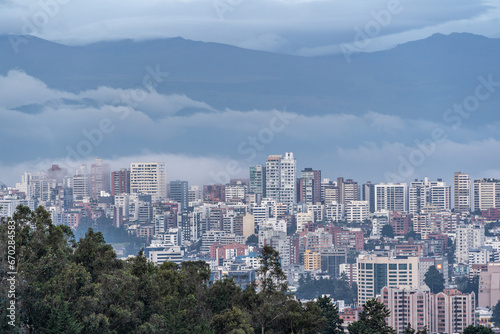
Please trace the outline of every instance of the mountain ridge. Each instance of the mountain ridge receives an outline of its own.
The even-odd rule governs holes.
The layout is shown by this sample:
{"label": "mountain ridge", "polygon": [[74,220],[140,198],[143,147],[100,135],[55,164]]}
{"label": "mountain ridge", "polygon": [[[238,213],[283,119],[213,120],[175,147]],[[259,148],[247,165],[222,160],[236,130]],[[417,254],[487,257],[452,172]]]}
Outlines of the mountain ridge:
{"label": "mountain ridge", "polygon": [[[148,66],[170,74],[157,87],[158,92],[165,94],[182,94],[222,110],[226,108],[245,111],[257,109],[270,110],[286,107],[288,111],[311,115],[338,113],[360,114],[370,110],[395,115],[400,114],[416,118],[439,119],[435,115],[474,92],[478,76],[492,75],[500,79],[500,68],[496,64],[495,54],[500,53],[500,40],[467,33],[454,33],[449,35],[435,34],[425,39],[404,43],[388,50],[352,55],[352,63],[347,63],[342,55],[307,57],[244,49],[239,47],[218,43],[193,41],[178,37],[137,41],[131,40],[108,41],[79,46],[68,46],[33,37],[2,35],[0,39],[0,73],[4,74],[13,68],[21,69],[30,75],[39,78],[52,88],[77,92],[102,86],[118,88],[133,88],[141,85]],[[481,104],[487,113],[495,111],[500,99],[498,94]],[[15,37],[27,39],[27,44],[20,44],[18,54],[5,46]]]}

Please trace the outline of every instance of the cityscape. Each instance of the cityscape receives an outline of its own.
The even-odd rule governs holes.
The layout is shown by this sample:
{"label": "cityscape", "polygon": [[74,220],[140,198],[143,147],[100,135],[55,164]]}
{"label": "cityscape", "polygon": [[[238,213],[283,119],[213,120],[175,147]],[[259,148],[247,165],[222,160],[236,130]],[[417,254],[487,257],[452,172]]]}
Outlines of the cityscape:
{"label": "cityscape", "polygon": [[500,2],[492,0],[158,0],[50,0],[28,1],[0,0],[0,334],[500,334],[500,79]]}
{"label": "cityscape", "polygon": [[[460,333],[471,324],[493,327],[491,308],[500,301],[500,286],[496,283],[500,274],[500,180],[492,178],[474,179],[467,173],[454,172],[452,186],[441,180],[430,180],[426,178],[408,183],[363,183],[342,177],[330,179],[314,168],[297,169],[297,159],[291,151],[278,155],[269,155],[264,163],[249,167],[248,179],[232,179],[226,184],[193,185],[183,180],[168,180],[168,162],[133,162],[128,166],[112,171],[109,164],[101,159],[72,171],[53,165],[45,171],[23,173],[15,186],[1,188],[0,217],[12,217],[20,204],[34,210],[40,205],[46,208],[54,224],[69,226],[75,232],[83,227],[104,231],[105,238],[120,230],[124,233],[121,242],[113,244],[114,251],[121,258],[134,257],[141,247],[149,262],[160,265],[165,262],[204,261],[210,266],[210,280],[215,281],[230,277],[241,287],[249,286],[257,277],[259,250],[268,245],[279,252],[281,266],[286,273],[290,290],[309,298],[319,297],[303,293],[304,278],[311,279],[345,280],[354,293],[348,300],[336,300],[344,328],[356,320],[363,304],[373,298],[379,298],[391,313],[386,322],[398,332],[403,332],[408,324],[418,331],[426,329],[433,333]],[[442,279],[440,288],[433,287],[426,278],[431,267]],[[115,232],[103,228],[105,224],[113,226]]]}

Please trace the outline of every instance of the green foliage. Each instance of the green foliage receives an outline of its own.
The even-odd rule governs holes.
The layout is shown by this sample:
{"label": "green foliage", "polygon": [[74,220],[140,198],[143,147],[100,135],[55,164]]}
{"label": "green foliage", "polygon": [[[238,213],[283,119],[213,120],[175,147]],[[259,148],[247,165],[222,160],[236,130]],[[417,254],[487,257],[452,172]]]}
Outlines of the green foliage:
{"label": "green foliage", "polygon": [[429,287],[431,292],[435,294],[443,291],[444,287],[444,283],[445,281],[442,273],[440,273],[434,265],[430,267],[425,275],[425,279],[424,280],[425,284]]}
{"label": "green foliage", "polygon": [[384,225],[381,232],[383,237],[394,238],[394,231],[393,227],[389,224],[385,224],[387,225]]}
{"label": "green foliage", "polygon": [[258,244],[258,236],[254,234],[253,234],[249,236],[246,241],[246,245],[257,246]]}
{"label": "green foliage", "polygon": [[403,334],[415,334],[415,329],[412,328],[410,323],[408,323],[407,326],[404,331]]}
{"label": "green foliage", "polygon": [[274,250],[275,249],[267,245],[263,247],[260,257],[259,255],[260,268],[257,271],[260,281],[263,294],[264,293],[277,291],[286,292],[288,288],[286,277],[281,267],[280,259],[278,251]]}
{"label": "green foliage", "polygon": [[319,280],[315,280],[306,274],[299,279],[299,287],[296,293],[297,297],[301,299],[313,299],[326,294],[331,296],[335,300],[343,300],[348,304],[352,304],[355,300],[357,296],[357,287],[355,283],[350,287],[347,275],[343,275],[338,279],[330,279],[320,278]]}
{"label": "green foliage", "polygon": [[496,327],[500,327],[500,299],[492,309],[492,313],[491,322],[493,322],[494,323]]}
{"label": "green foliage", "polygon": [[418,233],[413,230],[409,231],[404,237],[405,240],[409,240],[411,238],[415,240],[420,240],[421,238],[421,234]]}
{"label": "green foliage", "polygon": [[454,264],[455,259],[455,255],[456,245],[451,238],[449,238],[449,236],[447,241],[448,247],[446,253],[448,260],[449,265],[450,265]]}
{"label": "green foliage", "polygon": [[46,333],[69,334],[78,334],[82,332],[83,325],[74,319],[73,315],[68,311],[68,303],[62,299],[64,298],[61,293],[58,303],[58,306],[54,306],[51,313],[49,317],[48,324],[47,328],[41,330],[41,332]]}
{"label": "green foliage", "polygon": [[463,293],[469,294],[473,291],[477,297],[478,296],[479,284],[479,277],[478,275],[474,275],[470,280],[468,276],[458,277],[456,280],[457,288]]}
{"label": "green foliage", "polygon": [[493,330],[484,326],[478,326],[470,325],[464,329],[463,334],[494,334]]}
{"label": "green foliage", "polygon": [[348,330],[350,334],[392,334],[396,331],[391,327],[387,325],[385,318],[390,315],[390,311],[386,308],[384,304],[374,298],[369,300],[363,305],[363,309],[359,315],[359,320],[352,323],[348,326]]}
{"label": "green foliage", "polygon": [[254,332],[253,328],[250,325],[247,315],[242,312],[239,308],[233,307],[233,308],[224,310],[221,314],[216,314],[213,318],[213,324],[212,326],[216,333],[221,334],[253,334]]}
{"label": "green foliage", "polygon": [[324,296],[317,299],[317,304],[321,310],[321,315],[325,317],[326,319],[325,327],[321,333],[322,334],[343,334],[344,332],[342,326],[343,320],[339,318],[338,307],[333,303],[331,298],[327,296]]}

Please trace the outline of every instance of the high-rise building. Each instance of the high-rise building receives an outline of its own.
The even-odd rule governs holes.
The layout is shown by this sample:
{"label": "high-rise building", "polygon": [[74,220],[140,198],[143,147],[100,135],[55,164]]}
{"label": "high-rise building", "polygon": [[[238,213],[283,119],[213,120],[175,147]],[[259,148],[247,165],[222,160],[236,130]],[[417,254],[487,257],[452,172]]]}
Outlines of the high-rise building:
{"label": "high-rise building", "polygon": [[106,192],[106,193],[110,193],[110,168],[109,164],[102,163],[102,159],[96,159],[95,163],[91,165],[90,177],[91,195],[92,198],[97,198],[102,190]]}
{"label": "high-rise building", "polygon": [[167,198],[167,177],[166,166],[164,162],[140,162],[138,163],[132,163],[130,170],[130,189],[131,193],[138,193],[150,195],[156,198]]}
{"label": "high-rise building", "polygon": [[111,187],[111,194],[112,196],[116,196],[123,193],[130,193],[130,170],[126,169],[127,168],[123,168],[118,171],[116,171],[112,172],[111,179],[112,184]]}
{"label": "high-rise building", "polygon": [[217,184],[213,185],[204,185],[203,188],[203,201],[207,203],[211,203],[214,204],[225,201],[225,185]]}
{"label": "high-rise building", "polygon": [[202,191],[198,185],[190,185],[188,189],[188,202],[195,202],[202,199],[203,197]]}
{"label": "high-rise building", "polygon": [[249,192],[257,195],[257,203],[260,203],[261,199],[267,197],[265,192],[266,188],[266,174],[265,167],[262,165],[250,166],[250,185]]}
{"label": "high-rise building", "polygon": [[475,324],[475,313],[476,297],[475,293],[465,294],[456,289],[445,289],[444,291],[436,294],[432,294],[430,315],[432,315],[431,320],[430,333],[462,333],[467,326]]}
{"label": "high-rise building", "polygon": [[308,271],[312,271],[321,269],[321,257],[320,253],[314,251],[308,250],[306,250],[304,254],[304,270]]}
{"label": "high-rise building", "polygon": [[281,163],[282,155],[270,155],[267,159],[266,163],[265,172],[265,190],[266,198],[274,199],[277,203],[280,201],[281,173]]}
{"label": "high-rise building", "polygon": [[362,185],[361,198],[364,201],[368,201],[369,205],[369,209],[371,213],[375,212],[375,185],[369,181]]}
{"label": "high-rise building", "polygon": [[351,201],[345,204],[345,220],[349,222],[355,222],[353,221],[362,222],[369,218],[370,211],[369,210],[369,205],[368,201]]}
{"label": "high-rise building", "polygon": [[401,213],[397,212],[394,212],[391,216],[390,221],[390,225],[393,227],[394,235],[403,236],[404,236],[410,232],[410,228],[412,225],[412,220],[411,222],[412,215],[410,214]]}
{"label": "high-rise building", "polygon": [[314,170],[311,168],[306,168],[301,171],[301,177],[299,181],[299,202],[302,202],[306,204],[316,204],[321,202],[321,170]]}
{"label": "high-rise building", "polygon": [[469,175],[464,173],[458,172],[454,172],[454,208],[455,212],[470,212],[471,208],[471,181]]}
{"label": "high-rise building", "polygon": [[265,182],[266,186],[265,189],[266,197],[274,200],[285,205],[290,209],[292,205],[296,203],[297,197],[297,181],[296,183],[297,171],[296,160],[291,152],[286,152],[284,156],[278,155],[273,155],[269,156],[266,162],[266,173]]}
{"label": "high-rise building", "polygon": [[434,181],[430,183],[429,202],[432,205],[436,207],[441,211],[451,211],[451,186],[447,186],[445,182],[439,179],[434,182]]}
{"label": "high-rise building", "polygon": [[393,183],[382,183],[375,185],[375,210],[376,212],[384,210],[391,211],[407,212],[408,208],[407,183],[391,184]]}
{"label": "high-rise building", "polygon": [[327,273],[331,278],[338,278],[340,275],[340,265],[347,262],[347,248],[328,248],[330,249],[325,249],[321,251],[321,269],[323,273]]}
{"label": "high-rise building", "polygon": [[343,182],[342,190],[343,192],[343,198],[344,204],[348,204],[350,202],[359,200],[359,188],[358,183],[352,180],[352,179],[348,179]]}
{"label": "high-rise building", "polygon": [[86,165],[82,165],[79,169],[76,170],[75,174],[72,179],[73,195],[74,200],[81,200],[87,197],[90,197],[91,191],[89,176],[88,170]]}
{"label": "high-rise building", "polygon": [[433,294],[427,289],[384,287],[382,290],[381,299],[384,304],[390,311],[390,315],[387,319],[388,325],[394,328],[397,333],[402,333],[409,323],[414,330],[422,331],[425,327],[429,333],[461,333],[467,326],[475,324],[475,295],[473,291],[471,294],[464,294],[455,289],[447,289],[437,294]]}
{"label": "high-rise building", "polygon": [[225,202],[228,203],[235,203],[242,202],[245,200],[248,189],[247,185],[238,180],[236,183],[232,184],[227,184],[225,187]]}
{"label": "high-rise building", "polygon": [[280,198],[279,202],[284,203],[282,204],[287,205],[289,210],[296,203],[297,197],[297,163],[292,152],[286,152],[284,156],[281,160],[280,179]]}
{"label": "high-rise building", "polygon": [[487,270],[483,271],[479,274],[479,282],[478,305],[480,307],[491,307],[496,306],[500,298],[500,263],[488,263]]}
{"label": "high-rise building", "polygon": [[174,200],[180,204],[180,207],[181,211],[187,210],[188,204],[188,181],[183,181],[178,180],[174,181],[169,182],[169,192],[168,197],[173,200]]}
{"label": "high-rise building", "polygon": [[382,288],[386,286],[391,287],[409,287],[415,289],[419,287],[419,257],[413,257],[392,258],[372,255],[360,255],[357,260],[358,270],[358,304],[362,305],[369,299],[374,298],[381,293]]}
{"label": "high-rise building", "polygon": [[390,312],[390,314],[387,320],[388,325],[392,327],[396,330],[396,333],[402,333],[409,323],[415,330],[421,331],[425,328],[430,329],[431,318],[432,316],[430,312],[431,308],[431,295],[429,289],[420,289],[416,288],[412,289],[405,287],[398,288],[385,286],[382,290],[381,295],[381,300]]}
{"label": "high-rise building", "polygon": [[449,211],[451,208],[451,187],[445,185],[447,184],[440,179],[436,181],[429,181],[427,177],[422,181],[416,180],[410,183],[409,192],[409,213],[413,214],[420,213],[428,205],[432,205],[439,211]]}
{"label": "high-rise building", "polygon": [[462,224],[457,227],[456,232],[456,239],[455,262],[461,264],[469,264],[469,250],[479,248],[484,246],[485,238],[485,233],[484,226],[480,224]]}
{"label": "high-rise building", "polygon": [[51,179],[55,180],[58,184],[62,184],[65,177],[67,176],[68,172],[66,168],[62,168],[58,165],[57,164],[53,164],[47,171],[47,179]]}
{"label": "high-rise building", "polygon": [[479,210],[483,211],[492,208],[500,209],[500,179],[490,179],[484,178],[474,180],[474,210]]}

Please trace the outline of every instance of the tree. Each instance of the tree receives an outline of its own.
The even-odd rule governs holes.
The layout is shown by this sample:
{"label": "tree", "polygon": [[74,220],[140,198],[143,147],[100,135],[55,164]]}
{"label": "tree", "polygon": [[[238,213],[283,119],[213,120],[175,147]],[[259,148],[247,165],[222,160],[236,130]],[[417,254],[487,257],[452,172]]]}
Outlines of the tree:
{"label": "tree", "polygon": [[389,224],[385,224],[387,225],[384,225],[381,232],[383,237],[384,236],[390,238],[394,238],[394,231],[393,227]]}
{"label": "tree", "polygon": [[387,325],[385,318],[390,316],[390,311],[386,308],[384,304],[380,302],[375,298],[369,300],[363,305],[363,309],[359,316],[359,320],[352,323],[348,326],[348,330],[350,334],[394,334],[395,330],[391,327]]}
{"label": "tree", "polygon": [[59,297],[59,306],[53,309],[50,315],[47,328],[41,330],[44,333],[78,334],[83,330],[83,325],[76,321],[73,317],[68,310],[68,303],[63,300],[62,293]]}
{"label": "tree", "polygon": [[337,305],[334,304],[329,296],[323,296],[318,298],[316,302],[319,307],[320,307],[321,311],[321,315],[325,317],[326,321],[325,326],[321,334],[343,334],[344,332],[342,326],[343,320],[339,316],[338,309]]}
{"label": "tree", "polygon": [[444,287],[444,283],[445,281],[442,273],[441,273],[437,270],[436,266],[431,266],[425,275],[424,283],[430,288],[431,293],[435,294],[443,291]]}
{"label": "tree", "polygon": [[491,309],[493,310],[491,320],[495,325],[496,327],[500,327],[500,299],[495,306]]}
{"label": "tree", "polygon": [[267,245],[263,247],[260,257],[259,255],[260,267],[257,271],[261,282],[262,292],[276,291],[276,290],[284,292],[288,290],[288,283],[286,280],[286,276],[284,272],[281,267],[279,252],[272,247]]}
{"label": "tree", "polygon": [[257,271],[261,287],[261,292],[255,295],[252,310],[253,317],[255,321],[260,329],[262,334],[264,334],[267,327],[271,326],[273,322],[281,316],[285,310],[284,307],[287,301],[291,296],[287,294],[288,286],[286,276],[281,267],[279,253],[270,246],[265,245],[259,257],[261,267]]}
{"label": "tree", "polygon": [[458,291],[459,289],[462,293],[469,294],[473,291],[477,297],[478,296],[479,284],[479,275],[474,275],[470,280],[468,276],[465,276],[456,278],[456,282],[458,286]]}
{"label": "tree", "polygon": [[254,234],[253,234],[249,236],[246,241],[246,245],[248,245],[257,246],[258,244],[258,236]]}
{"label": "tree", "polygon": [[213,322],[212,327],[215,331],[215,333],[222,334],[253,334],[254,332],[253,328],[250,326],[247,315],[242,312],[239,308],[234,307],[231,309],[227,309],[220,314],[216,314],[213,318]]}
{"label": "tree", "polygon": [[415,334],[415,329],[412,328],[410,323],[408,323],[407,326],[404,331],[403,334]]}
{"label": "tree", "polygon": [[421,235],[413,230],[412,230],[409,232],[404,236],[405,240],[409,240],[411,238],[415,240],[419,240],[421,239]]}
{"label": "tree", "polygon": [[493,330],[484,326],[481,325],[476,327],[474,325],[470,325],[464,329],[463,334],[494,334]]}

